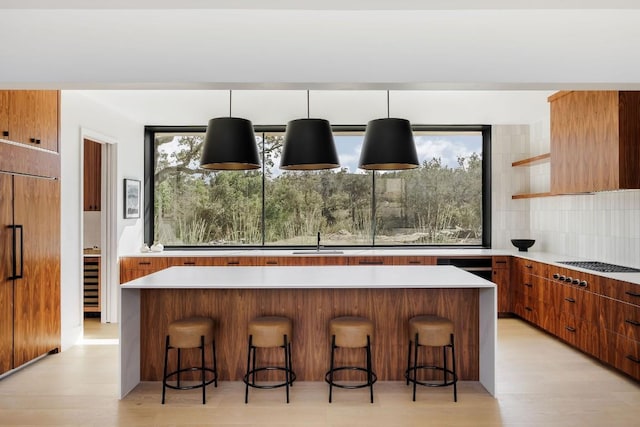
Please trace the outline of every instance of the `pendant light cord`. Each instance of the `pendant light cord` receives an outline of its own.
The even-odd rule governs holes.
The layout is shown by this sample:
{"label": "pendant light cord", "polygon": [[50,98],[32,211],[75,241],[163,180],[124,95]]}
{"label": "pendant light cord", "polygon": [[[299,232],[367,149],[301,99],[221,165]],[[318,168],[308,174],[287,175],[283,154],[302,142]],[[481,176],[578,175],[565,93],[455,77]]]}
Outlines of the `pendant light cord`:
{"label": "pendant light cord", "polygon": [[229,105],[229,117],[232,117],[232,90],[230,90]]}
{"label": "pendant light cord", "polygon": [[310,99],[309,90],[307,90],[307,117],[309,120],[310,116]]}
{"label": "pendant light cord", "polygon": [[390,101],[389,90],[387,90],[387,118],[390,118]]}

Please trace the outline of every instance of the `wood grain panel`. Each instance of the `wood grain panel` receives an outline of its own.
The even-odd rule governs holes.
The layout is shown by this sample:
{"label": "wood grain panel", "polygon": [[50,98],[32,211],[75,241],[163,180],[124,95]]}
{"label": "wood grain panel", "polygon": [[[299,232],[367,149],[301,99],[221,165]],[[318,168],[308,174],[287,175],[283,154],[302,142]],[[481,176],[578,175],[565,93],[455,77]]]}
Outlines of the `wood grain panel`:
{"label": "wood grain panel", "polygon": [[102,144],[86,139],[84,141],[84,175],[83,179],[84,185],[84,211],[101,211],[101,160]]}
{"label": "wood grain panel", "polygon": [[36,119],[36,98],[36,91],[23,91],[13,90],[9,91],[9,135],[8,139],[14,142],[30,145],[36,145],[30,142],[30,138],[35,138],[34,124]]}
{"label": "wood grain panel", "polygon": [[47,90],[36,90],[34,95],[35,103],[35,115],[36,121],[32,124],[35,128],[34,133],[41,142],[37,145],[41,148],[58,152],[58,135],[59,113],[58,104],[59,106],[59,91]]}
{"label": "wood grain panel", "polygon": [[393,257],[389,256],[348,256],[347,259],[347,263],[350,265],[393,265]]}
{"label": "wood grain panel", "polygon": [[13,281],[6,279],[12,275],[12,256],[13,252],[12,243],[12,230],[7,227],[13,224],[12,193],[12,175],[0,173],[0,249],[2,256],[0,259],[0,374],[12,369],[13,363]]}
{"label": "wood grain panel", "polygon": [[14,176],[14,222],[23,226],[23,243],[24,263],[23,278],[15,280],[14,350],[15,366],[19,366],[43,354],[60,347],[60,188],[58,180],[20,176]]}
{"label": "wood grain panel", "polygon": [[58,178],[60,177],[60,156],[56,153],[30,149],[28,146],[14,145],[0,142],[0,171],[7,172],[11,172],[29,175]]}
{"label": "wood grain panel", "polygon": [[640,92],[634,91],[632,92],[620,92],[619,97],[619,113],[620,117],[619,121],[620,125],[619,134],[620,143],[619,150],[619,170],[620,176],[619,187],[625,189],[636,189],[640,188],[640,142],[640,101]]}
{"label": "wood grain panel", "polygon": [[9,92],[5,90],[6,91],[0,91],[0,139],[9,139],[7,134],[9,130],[9,120],[8,116],[9,100]]}
{"label": "wood grain panel", "polygon": [[[364,316],[373,320],[376,330],[373,339],[373,364],[380,380],[401,380],[406,365],[407,323],[409,318],[416,315],[431,313],[447,317],[454,321],[456,329],[457,360],[460,378],[464,380],[478,380],[479,333],[478,328],[478,291],[473,289],[348,289],[274,290],[270,289],[252,290],[145,290],[141,291],[141,366],[142,380],[158,381],[161,377],[164,339],[169,323],[174,320],[193,315],[214,317],[218,325],[216,337],[220,378],[224,380],[240,380],[245,371],[247,338],[246,332],[249,319],[264,315],[283,315],[291,318],[294,323],[293,342],[293,364],[300,381],[322,381],[329,364],[329,350],[328,323],[331,318],[346,315]],[[340,360],[346,363],[362,363],[362,352],[345,350],[340,353]],[[265,350],[258,353],[262,362],[281,361],[281,353]],[[184,357],[185,364],[195,362],[194,355]]]}
{"label": "wood grain panel", "polygon": [[605,362],[629,375],[637,380],[640,380],[640,342],[628,339],[623,336],[607,330],[602,329],[600,333],[600,339],[602,350],[601,355],[601,359]]}
{"label": "wood grain panel", "polygon": [[600,318],[605,328],[624,336],[629,339],[640,341],[640,306],[627,303],[606,298],[601,298],[600,311]]}

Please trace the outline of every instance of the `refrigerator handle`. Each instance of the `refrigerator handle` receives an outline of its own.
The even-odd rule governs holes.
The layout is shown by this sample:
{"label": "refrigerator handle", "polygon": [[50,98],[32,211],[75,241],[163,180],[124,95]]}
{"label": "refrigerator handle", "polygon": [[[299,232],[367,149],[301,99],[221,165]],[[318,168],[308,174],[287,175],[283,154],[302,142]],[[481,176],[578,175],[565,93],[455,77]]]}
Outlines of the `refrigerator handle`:
{"label": "refrigerator handle", "polygon": [[24,242],[23,236],[24,232],[23,229],[23,225],[15,225],[15,228],[20,230],[20,271],[18,275],[14,273],[15,279],[19,279],[23,278],[24,270],[24,262],[23,264],[24,257],[24,253],[23,249],[24,247],[23,240]]}
{"label": "refrigerator handle", "polygon": [[[12,275],[6,279],[11,280],[19,279],[23,277],[23,225],[9,225],[8,228],[12,229],[12,259],[11,263],[12,271]],[[17,258],[18,247],[17,246],[17,229],[20,229],[20,274],[18,274],[17,269],[18,265]]]}

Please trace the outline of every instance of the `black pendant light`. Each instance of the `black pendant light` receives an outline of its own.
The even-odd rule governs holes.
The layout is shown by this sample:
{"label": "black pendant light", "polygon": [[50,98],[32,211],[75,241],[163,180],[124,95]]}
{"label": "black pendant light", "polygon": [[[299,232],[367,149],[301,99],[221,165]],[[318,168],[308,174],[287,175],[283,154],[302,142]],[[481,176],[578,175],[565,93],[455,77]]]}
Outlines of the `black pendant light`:
{"label": "black pendant light", "polygon": [[231,104],[232,94],[230,90],[229,105],[229,117],[212,118],[208,123],[200,164],[201,168],[216,170],[246,170],[261,168],[253,126],[250,120],[242,118],[231,117]]}
{"label": "black pendant light", "polygon": [[330,124],[327,120],[309,118],[309,93],[307,89],[307,118],[289,121],[286,128],[280,166],[283,170],[311,170],[330,169],[340,167]]}
{"label": "black pendant light", "polygon": [[367,123],[364,140],[359,162],[359,168],[367,170],[400,170],[417,168],[419,164],[414,140],[410,122],[406,119],[394,118],[389,118],[389,91],[387,91],[387,118],[372,120]]}

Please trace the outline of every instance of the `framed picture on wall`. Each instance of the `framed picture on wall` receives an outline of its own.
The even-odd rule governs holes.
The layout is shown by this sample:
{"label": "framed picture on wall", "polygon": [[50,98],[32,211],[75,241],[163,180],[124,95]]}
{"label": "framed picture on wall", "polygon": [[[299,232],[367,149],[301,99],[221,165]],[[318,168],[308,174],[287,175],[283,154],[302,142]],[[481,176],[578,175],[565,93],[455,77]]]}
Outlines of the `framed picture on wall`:
{"label": "framed picture on wall", "polygon": [[140,218],[141,188],[141,181],[132,179],[124,179],[124,219],[136,218]]}

